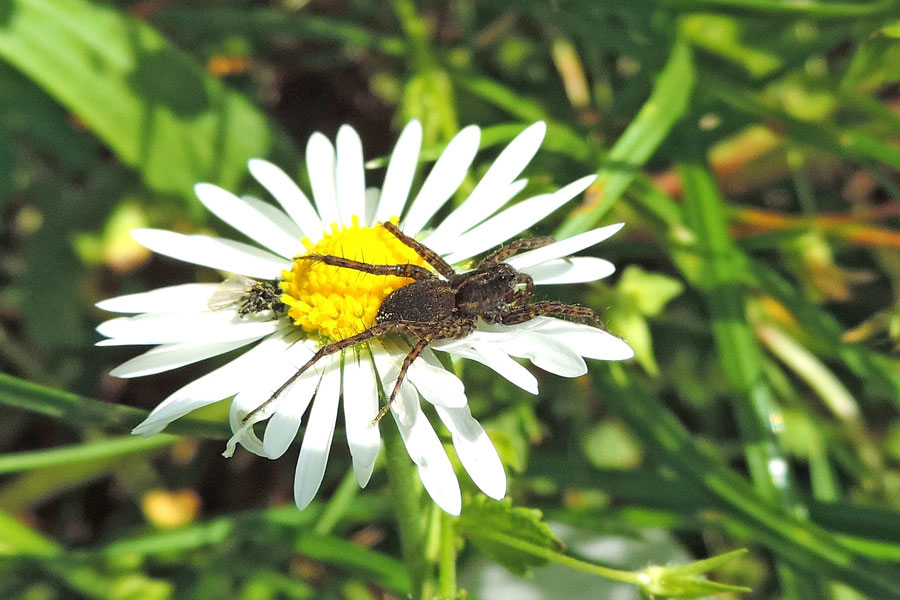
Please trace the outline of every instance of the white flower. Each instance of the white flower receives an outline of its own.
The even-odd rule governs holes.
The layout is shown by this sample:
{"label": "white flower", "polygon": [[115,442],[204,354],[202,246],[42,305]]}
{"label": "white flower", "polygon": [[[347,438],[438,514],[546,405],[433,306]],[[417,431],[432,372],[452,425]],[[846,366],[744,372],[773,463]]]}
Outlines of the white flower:
{"label": "white flower", "polygon": [[[412,199],[410,195],[423,136],[419,122],[411,121],[403,131],[392,154],[381,191],[365,187],[362,144],[352,127],[340,127],[335,146],[320,132],[309,138],[306,159],[314,203],[280,168],[260,159],[248,163],[254,178],[270,192],[281,208],[251,197],[240,198],[211,184],[197,184],[195,193],[210,211],[262,247],[221,238],[149,229],[134,230],[136,241],[159,254],[259,280],[283,280],[288,316],[268,311],[241,316],[238,303],[220,311],[223,289],[217,284],[185,284],[104,300],[97,306],[112,312],[139,314],[105,321],[97,329],[106,338],[97,345],[155,345],[152,349],[112,370],[112,375],[127,378],[159,373],[241,348],[247,349],[230,362],[179,389],[159,404],[133,432],[150,436],[195,409],[234,395],[229,416],[234,433],[227,455],[237,442],[252,452],[272,459],[282,455],[296,436],[304,414],[310,409],[296,470],[295,499],[301,510],[311,502],[323,478],[342,395],[347,438],[359,486],[367,485],[381,444],[379,428],[372,422],[379,410],[378,389],[391,390],[409,346],[397,337],[388,337],[321,359],[273,402],[264,404],[281,384],[311,357],[324,340],[340,339],[370,326],[382,298],[409,280],[375,276],[293,258],[304,253],[337,254],[376,265],[421,260],[377,223],[399,218],[400,228],[457,266],[511,239],[580,194],[595,178],[586,176],[556,191],[506,206],[527,184],[519,175],[537,151],[546,131],[543,122],[524,129],[500,154],[463,203],[439,223],[429,224],[463,181],[479,147],[480,129],[469,125],[450,142]],[[499,456],[480,424],[471,416],[462,382],[427,349],[412,365],[390,410],[427,491],[445,512],[460,513],[460,489],[449,458],[420,404],[419,395],[431,404],[449,431],[459,460],[483,493],[498,500],[506,494],[506,477]],[[598,328],[548,317],[540,317],[512,327],[482,323],[465,339],[433,342],[432,349],[481,362],[529,393],[538,394],[537,379],[513,357],[526,358],[543,369],[571,378],[587,372],[584,358],[621,361],[634,355],[628,344]],[[621,228],[621,224],[596,229],[507,259],[512,266],[533,276],[536,285],[589,282],[612,274],[614,266],[599,257],[566,257],[608,238]],[[253,423],[269,419],[261,441],[252,430]]]}

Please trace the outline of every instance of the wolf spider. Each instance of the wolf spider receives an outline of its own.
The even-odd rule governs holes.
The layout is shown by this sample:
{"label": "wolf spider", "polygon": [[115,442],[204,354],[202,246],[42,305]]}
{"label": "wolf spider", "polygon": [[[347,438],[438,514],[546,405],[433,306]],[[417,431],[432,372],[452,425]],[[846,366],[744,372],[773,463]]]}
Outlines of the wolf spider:
{"label": "wolf spider", "polygon": [[245,416],[243,422],[275,400],[306,371],[323,357],[389,333],[402,333],[417,339],[402,363],[397,380],[386,403],[372,423],[377,423],[388,411],[411,364],[432,341],[443,339],[462,339],[474,331],[479,317],[490,323],[512,325],[523,323],[542,315],[555,315],[598,322],[596,314],[589,308],[556,301],[529,302],[535,289],[532,277],[503,262],[518,252],[542,247],[554,241],[552,237],[529,238],[517,240],[490,253],[472,270],[461,274],[435,252],[402,232],[392,223],[386,222],[382,225],[401,242],[413,250],[439,274],[443,280],[424,267],[411,264],[370,264],[332,255],[313,254],[297,257],[375,275],[412,278],[416,281],[390,293],[381,304],[371,327],[357,334],[323,346],[276,390],[269,399]]}

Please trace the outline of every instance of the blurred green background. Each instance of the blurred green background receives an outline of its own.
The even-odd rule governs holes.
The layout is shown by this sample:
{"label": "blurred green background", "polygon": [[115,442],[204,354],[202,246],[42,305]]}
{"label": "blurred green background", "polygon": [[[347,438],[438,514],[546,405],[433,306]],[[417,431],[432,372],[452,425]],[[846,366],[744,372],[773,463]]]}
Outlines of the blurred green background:
{"label": "blurred green background", "polygon": [[[593,307],[638,353],[629,365],[592,364],[590,375],[571,381],[540,374],[541,396],[528,397],[477,364],[462,365],[471,407],[488,429],[508,467],[513,504],[541,509],[572,555],[628,569],[748,548],[751,552],[716,571],[714,579],[751,587],[754,598],[900,598],[900,318],[896,290],[900,277],[900,9],[895,1],[660,0],[654,1],[367,2],[360,0],[233,2],[0,0],[0,512],[0,598],[77,598],[399,598],[409,591],[383,469],[358,493],[341,430],[317,502],[301,514],[291,503],[294,455],[272,462],[241,452],[228,461],[219,456],[228,434],[224,401],[146,441],[126,434],[164,396],[212,367],[203,363],[145,379],[122,381],[104,375],[138,348],[94,348],[96,324],[109,316],[92,307],[101,298],[178,283],[219,280],[219,274],[151,255],[131,241],[129,229],[142,226],[235,235],[203,210],[191,191],[198,180],[261,196],[246,170],[247,158],[268,157],[305,184],[301,151],[313,130],[332,136],[343,122],[360,131],[369,160],[387,155],[401,126],[412,117],[424,122],[426,159],[433,159],[460,126],[481,124],[483,147],[463,194],[505,143],[531,121],[547,120],[548,138],[528,170],[527,197],[594,171],[601,175],[579,206],[555,214],[531,233],[566,237],[602,223],[626,221],[625,231],[593,250],[620,270],[605,282],[540,292]],[[450,542],[429,544],[428,563],[478,598],[605,597],[614,592],[596,577],[577,584],[572,571],[536,566],[530,583],[498,571],[465,510],[459,522],[438,519]],[[378,184],[384,170],[373,169],[368,182]]]}

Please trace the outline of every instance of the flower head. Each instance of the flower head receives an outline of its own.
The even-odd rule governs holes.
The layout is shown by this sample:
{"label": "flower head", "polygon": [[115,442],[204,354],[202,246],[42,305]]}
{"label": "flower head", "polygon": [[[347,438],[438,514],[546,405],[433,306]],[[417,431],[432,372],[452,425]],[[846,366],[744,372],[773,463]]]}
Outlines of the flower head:
{"label": "flower head", "polygon": [[[381,190],[365,188],[362,143],[350,126],[340,127],[335,146],[319,132],[310,137],[306,157],[313,201],[279,168],[263,160],[250,160],[249,170],[281,207],[250,197],[240,197],[211,184],[197,184],[195,193],[209,210],[257,244],[150,229],[134,230],[134,239],[157,253],[236,274],[225,283],[180,285],[105,300],[97,305],[108,311],[136,314],[103,322],[97,330],[107,338],[97,345],[155,345],[152,349],[112,370],[114,377],[137,377],[165,371],[242,348],[246,350],[230,362],[179,389],[159,404],[134,432],[148,436],[199,407],[233,396],[229,417],[234,433],[226,454],[238,444],[263,457],[278,458],[288,449],[308,411],[295,480],[295,501],[301,509],[309,504],[322,482],[341,396],[348,442],[359,486],[367,485],[382,443],[377,423],[379,388],[390,391],[413,342],[401,336],[380,337],[322,358],[281,392],[275,392],[323,346],[370,328],[384,299],[413,280],[405,277],[374,275],[296,257],[307,253],[338,256],[371,264],[426,264],[422,257],[377,224],[391,221],[463,272],[470,259],[515,237],[581,193],[595,177],[584,177],[553,193],[536,196],[506,207],[527,183],[518,176],[537,151],[546,129],[541,122],[524,129],[500,154],[463,203],[439,223],[431,222],[462,182],[479,146],[480,130],[470,125],[453,138],[410,200],[422,139],[421,125],[412,120],[403,131],[392,154]],[[634,355],[627,344],[601,329],[543,315],[512,326],[479,322],[474,332],[459,339],[437,339],[411,364],[390,410],[427,491],[443,510],[458,515],[461,502],[459,486],[450,461],[421,406],[420,397],[431,404],[450,433],[459,460],[484,494],[499,499],[506,494],[506,478],[499,456],[481,425],[470,414],[462,381],[440,362],[432,350],[479,361],[527,392],[537,394],[537,379],[513,357],[524,358],[552,373],[574,378],[587,372],[584,358],[619,360]],[[510,257],[505,261],[541,285],[594,281],[614,272],[611,263],[595,257],[568,257],[613,235],[622,226],[613,224]],[[268,420],[262,440],[254,433],[253,424]]]}

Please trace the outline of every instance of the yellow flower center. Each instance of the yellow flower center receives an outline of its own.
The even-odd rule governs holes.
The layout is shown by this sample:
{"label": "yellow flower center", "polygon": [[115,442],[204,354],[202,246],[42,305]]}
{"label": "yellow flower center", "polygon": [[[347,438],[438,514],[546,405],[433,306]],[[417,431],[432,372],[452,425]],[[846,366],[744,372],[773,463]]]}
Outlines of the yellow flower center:
{"label": "yellow flower center", "polygon": [[[291,269],[283,271],[281,300],[288,308],[288,316],[307,333],[320,336],[327,341],[335,341],[354,335],[372,326],[381,303],[391,292],[412,282],[409,278],[373,275],[349,268],[331,266],[318,261],[297,259]],[[332,223],[331,228],[318,243],[312,244],[308,238],[301,240],[310,254],[332,255],[369,264],[424,264],[422,258],[383,227],[360,227],[358,217],[352,216],[352,226],[347,227]]]}

